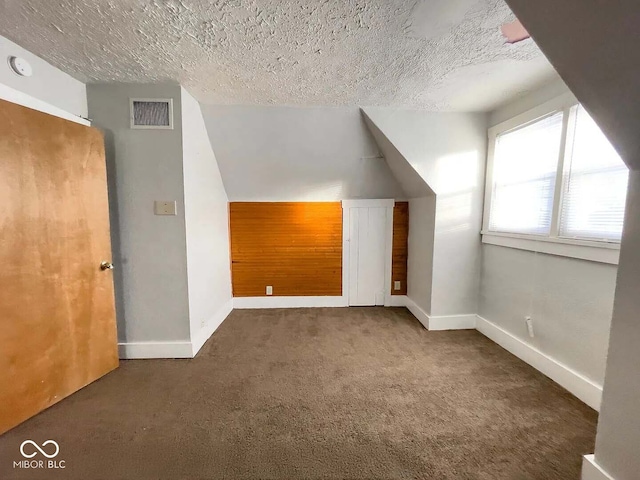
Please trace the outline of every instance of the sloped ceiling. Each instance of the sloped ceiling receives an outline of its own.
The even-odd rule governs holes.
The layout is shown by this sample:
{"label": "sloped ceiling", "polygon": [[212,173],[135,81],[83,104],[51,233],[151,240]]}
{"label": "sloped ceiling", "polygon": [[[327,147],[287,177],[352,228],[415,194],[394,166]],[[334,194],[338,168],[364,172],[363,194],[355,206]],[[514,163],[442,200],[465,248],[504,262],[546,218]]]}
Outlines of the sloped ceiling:
{"label": "sloped ceiling", "polygon": [[421,175],[415,169],[399,149],[387,137],[363,110],[362,115],[369,130],[373,136],[387,163],[390,169],[404,191],[409,198],[420,198],[434,195],[434,193]]}
{"label": "sloped ceiling", "polygon": [[508,99],[531,90],[556,74],[531,40],[508,46],[500,32],[500,25],[515,18],[503,0],[389,0],[385,1],[263,0],[28,0],[0,2],[0,33],[81,80],[89,82],[134,82],[139,83],[180,82],[203,103],[224,104],[356,106],[361,105],[399,106],[437,110],[489,110]]}
{"label": "sloped ceiling", "polygon": [[589,6],[580,0],[506,0],[510,5],[569,87],[598,123],[631,168],[640,169],[640,48],[640,6],[637,0],[618,0],[614,2],[590,2]]}
{"label": "sloped ceiling", "polygon": [[486,152],[486,115],[478,113],[430,112],[388,108],[369,107],[361,109],[365,122],[402,188],[409,197],[421,197],[432,193],[443,196],[461,192],[475,191],[483,188],[484,167]]}
{"label": "sloped ceiling", "polygon": [[406,198],[405,193],[387,166],[356,107],[322,108],[204,105],[202,109],[210,140],[213,146],[229,201],[332,201],[363,198]]}

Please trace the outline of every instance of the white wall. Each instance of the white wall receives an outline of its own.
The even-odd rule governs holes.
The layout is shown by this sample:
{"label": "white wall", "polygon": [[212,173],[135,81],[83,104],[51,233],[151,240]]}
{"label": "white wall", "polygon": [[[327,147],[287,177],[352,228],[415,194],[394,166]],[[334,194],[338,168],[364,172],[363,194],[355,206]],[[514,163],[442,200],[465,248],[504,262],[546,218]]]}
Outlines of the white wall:
{"label": "white wall", "polygon": [[227,314],[221,311],[232,301],[230,268],[228,200],[214,153],[211,146],[199,104],[186,90],[182,89],[182,116],[184,191],[189,305],[190,327],[192,339],[198,337],[201,331],[205,330],[207,336],[215,329]]}
{"label": "white wall", "polygon": [[515,100],[502,105],[489,113],[489,126],[494,126],[512,118],[526,111],[534,108],[553,99],[570,92],[570,90],[564,82],[558,77],[526,95],[522,96]]}
{"label": "white wall", "polygon": [[640,171],[631,171],[629,178],[629,185],[616,292],[602,405],[599,419],[595,455],[596,462],[616,480],[636,480],[640,471],[640,409],[638,401],[640,397],[640,322],[637,315],[640,310],[640,228]]}
{"label": "white wall", "polygon": [[[114,252],[116,296],[119,342],[126,343],[157,341],[190,341],[190,331],[188,301],[182,152],[181,90],[179,86],[126,84],[91,85],[87,87],[90,115],[96,126],[104,130],[105,135],[111,216],[112,244]],[[174,103],[174,130],[130,130],[129,97],[172,98]],[[154,216],[154,200],[176,200],[178,207],[178,216]]]}
{"label": "white wall", "polygon": [[409,197],[409,224],[407,274],[407,296],[425,313],[431,311],[432,284],[433,268],[435,224],[436,218],[436,196],[424,180],[396,147],[372,121],[369,117],[363,114],[366,126],[371,132],[391,171],[400,184],[403,190]]}
{"label": "white wall", "polygon": [[[522,341],[532,346],[599,385],[603,383],[616,278],[617,266],[503,247],[483,244],[479,315],[496,324]],[[499,123],[569,91],[565,84],[555,82],[532,94],[489,114],[492,125]],[[524,321],[525,316],[531,316],[534,322],[535,338],[531,339],[527,334]]]}
{"label": "white wall", "polygon": [[[436,195],[436,203],[430,311],[425,312],[434,316],[449,316],[473,314],[477,312],[480,266],[480,235],[484,182],[487,128],[485,114],[453,113],[440,113],[382,108],[365,108],[364,113],[375,127],[374,132],[381,132],[384,137],[382,141],[373,133],[388,161],[395,162],[397,152],[405,159]],[[413,196],[422,195],[420,185],[409,184],[402,186]],[[410,209],[410,220],[414,227],[419,220]],[[416,241],[409,248],[415,248]]]}
{"label": "white wall", "polygon": [[[87,97],[85,84],[77,80],[12,42],[4,37],[0,36],[0,83],[72,114],[87,117]],[[6,60],[11,56],[17,56],[25,59],[31,64],[34,74],[30,77],[21,77],[12,72]]]}
{"label": "white wall", "polygon": [[210,139],[215,152],[228,196],[230,201],[332,201],[362,198],[405,198],[404,193],[389,170],[364,124],[358,108],[305,108],[283,107],[221,106],[203,105],[203,112]]}

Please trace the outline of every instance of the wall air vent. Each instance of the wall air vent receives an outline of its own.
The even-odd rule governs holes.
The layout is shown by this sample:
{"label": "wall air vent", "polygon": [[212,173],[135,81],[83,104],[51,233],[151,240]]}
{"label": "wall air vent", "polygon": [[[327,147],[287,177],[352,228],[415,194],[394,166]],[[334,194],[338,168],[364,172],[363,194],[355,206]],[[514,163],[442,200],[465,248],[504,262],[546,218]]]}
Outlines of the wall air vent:
{"label": "wall air vent", "polygon": [[172,99],[164,99],[132,98],[130,101],[130,127],[133,129],[173,129],[173,104]]}

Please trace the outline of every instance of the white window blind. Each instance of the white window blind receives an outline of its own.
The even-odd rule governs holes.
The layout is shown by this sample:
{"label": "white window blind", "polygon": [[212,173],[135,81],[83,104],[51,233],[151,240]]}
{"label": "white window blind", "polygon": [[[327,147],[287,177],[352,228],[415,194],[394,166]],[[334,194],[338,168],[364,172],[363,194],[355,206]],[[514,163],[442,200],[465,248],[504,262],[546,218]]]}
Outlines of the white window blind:
{"label": "white window blind", "polygon": [[496,139],[493,167],[493,182],[491,208],[489,218],[489,230],[495,232],[549,235],[552,218],[555,184],[559,158],[563,123],[563,112],[557,112],[520,128],[500,134]]}
{"label": "white window blind", "polygon": [[571,110],[572,128],[567,141],[568,145],[563,182],[563,193],[561,206],[560,229],[559,234],[563,237],[599,240],[620,241],[622,231],[628,178],[628,169],[597,125],[582,106],[576,105]]}

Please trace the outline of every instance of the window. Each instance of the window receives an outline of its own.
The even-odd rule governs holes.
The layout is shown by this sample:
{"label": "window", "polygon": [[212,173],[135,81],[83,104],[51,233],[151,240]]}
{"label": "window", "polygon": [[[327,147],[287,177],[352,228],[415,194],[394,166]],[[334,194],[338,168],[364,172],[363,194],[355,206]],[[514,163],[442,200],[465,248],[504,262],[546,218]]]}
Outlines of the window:
{"label": "window", "polygon": [[628,176],[628,169],[596,124],[580,105],[571,108],[572,127],[567,142],[567,157],[565,161],[566,170],[563,179],[562,201],[560,216],[560,237],[579,238],[612,241],[620,241],[623,223]]}
{"label": "window", "polygon": [[[566,246],[570,244],[593,247],[616,248],[621,238],[628,177],[628,169],[597,125],[582,106],[573,97],[565,96],[490,129],[490,141],[483,239],[484,243],[495,243],[485,238],[504,237],[498,244],[520,248],[515,244],[504,244],[506,237],[523,239],[522,248],[539,251],[539,242],[564,243],[561,254],[569,256]],[[537,246],[530,248],[533,240]]]}
{"label": "window", "polygon": [[493,186],[489,230],[503,232],[548,235],[550,230],[558,159],[562,130],[562,113],[557,113],[512,131],[499,135],[496,139],[493,173]]}

